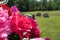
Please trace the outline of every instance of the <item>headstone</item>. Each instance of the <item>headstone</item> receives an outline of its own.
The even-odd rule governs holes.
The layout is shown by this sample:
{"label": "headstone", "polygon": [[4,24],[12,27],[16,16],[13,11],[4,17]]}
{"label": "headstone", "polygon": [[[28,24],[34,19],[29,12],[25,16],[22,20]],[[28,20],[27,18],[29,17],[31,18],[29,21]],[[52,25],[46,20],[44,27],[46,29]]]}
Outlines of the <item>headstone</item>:
{"label": "headstone", "polygon": [[45,17],[49,17],[49,14],[48,13],[44,13],[43,16]]}
{"label": "headstone", "polygon": [[32,15],[28,14],[24,15],[30,18],[32,18]]}
{"label": "headstone", "polygon": [[41,16],[41,13],[37,13],[36,16]]}
{"label": "headstone", "polygon": [[32,18],[35,19],[35,15],[33,14],[32,13]]}
{"label": "headstone", "polygon": [[23,12],[19,12],[23,15],[25,14]]}
{"label": "headstone", "polygon": [[24,15],[26,16],[30,18],[31,18],[35,19],[35,15],[34,14],[30,15],[32,14],[26,14],[28,15]]}

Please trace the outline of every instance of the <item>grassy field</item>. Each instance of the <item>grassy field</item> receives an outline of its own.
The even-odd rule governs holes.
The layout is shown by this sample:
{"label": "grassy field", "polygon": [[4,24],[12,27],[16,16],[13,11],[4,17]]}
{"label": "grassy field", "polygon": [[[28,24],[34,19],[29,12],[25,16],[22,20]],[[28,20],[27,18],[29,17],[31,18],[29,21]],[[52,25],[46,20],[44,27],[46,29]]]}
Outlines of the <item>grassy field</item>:
{"label": "grassy field", "polygon": [[41,37],[45,38],[48,37],[52,39],[50,40],[60,40],[60,11],[36,11],[32,12],[24,12],[24,14],[32,14],[37,15],[35,14],[39,12],[43,14],[46,12],[48,13],[50,17],[48,18],[44,18],[43,16],[39,17],[36,16],[36,21],[38,22],[38,26],[40,30]]}

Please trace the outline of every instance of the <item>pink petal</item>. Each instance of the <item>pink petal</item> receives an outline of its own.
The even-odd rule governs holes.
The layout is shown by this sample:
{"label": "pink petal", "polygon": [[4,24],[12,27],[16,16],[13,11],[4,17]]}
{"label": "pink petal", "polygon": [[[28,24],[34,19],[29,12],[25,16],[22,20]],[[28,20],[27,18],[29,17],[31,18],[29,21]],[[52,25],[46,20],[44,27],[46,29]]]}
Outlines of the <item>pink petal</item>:
{"label": "pink petal", "polygon": [[33,39],[29,39],[32,40],[46,40],[43,38],[35,38]]}

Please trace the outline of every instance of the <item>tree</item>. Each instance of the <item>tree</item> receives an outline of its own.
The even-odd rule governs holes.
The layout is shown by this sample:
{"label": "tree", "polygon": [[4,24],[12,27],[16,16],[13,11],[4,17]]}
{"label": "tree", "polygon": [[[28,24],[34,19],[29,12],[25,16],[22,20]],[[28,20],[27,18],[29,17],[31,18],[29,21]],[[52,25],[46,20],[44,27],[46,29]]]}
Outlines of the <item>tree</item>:
{"label": "tree", "polygon": [[33,0],[31,1],[29,6],[30,10],[35,11],[33,10],[38,10],[38,6],[39,6],[37,1]]}
{"label": "tree", "polygon": [[41,10],[47,10],[47,0],[41,0]]}
{"label": "tree", "polygon": [[21,11],[35,11],[42,10],[40,11],[45,10],[60,10],[60,0],[40,0],[39,2],[36,0],[9,0],[8,4],[6,4],[10,7],[14,5],[16,5],[19,9]]}
{"label": "tree", "polygon": [[53,3],[52,5],[53,1],[51,0],[49,0],[48,5],[48,10],[53,10]]}
{"label": "tree", "polygon": [[10,1],[6,4],[10,7],[14,5],[14,1],[16,0],[8,0]]}
{"label": "tree", "polygon": [[60,0],[57,0],[57,9],[60,10]]}
{"label": "tree", "polygon": [[29,9],[29,0],[17,0],[14,2],[17,7],[18,7],[20,11],[28,11]]}

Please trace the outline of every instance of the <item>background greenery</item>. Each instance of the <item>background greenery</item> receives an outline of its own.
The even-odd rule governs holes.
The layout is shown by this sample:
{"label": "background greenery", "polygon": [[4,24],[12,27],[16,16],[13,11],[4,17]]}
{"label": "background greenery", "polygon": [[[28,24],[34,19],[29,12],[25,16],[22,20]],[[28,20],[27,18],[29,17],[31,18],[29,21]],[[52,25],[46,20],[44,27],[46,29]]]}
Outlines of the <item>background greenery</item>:
{"label": "background greenery", "polygon": [[38,11],[43,10],[41,11],[50,10],[60,10],[60,0],[48,0],[50,1],[46,0],[39,0],[41,1],[33,0],[9,0],[8,4],[6,5],[10,6],[15,5],[18,7],[20,11]]}

